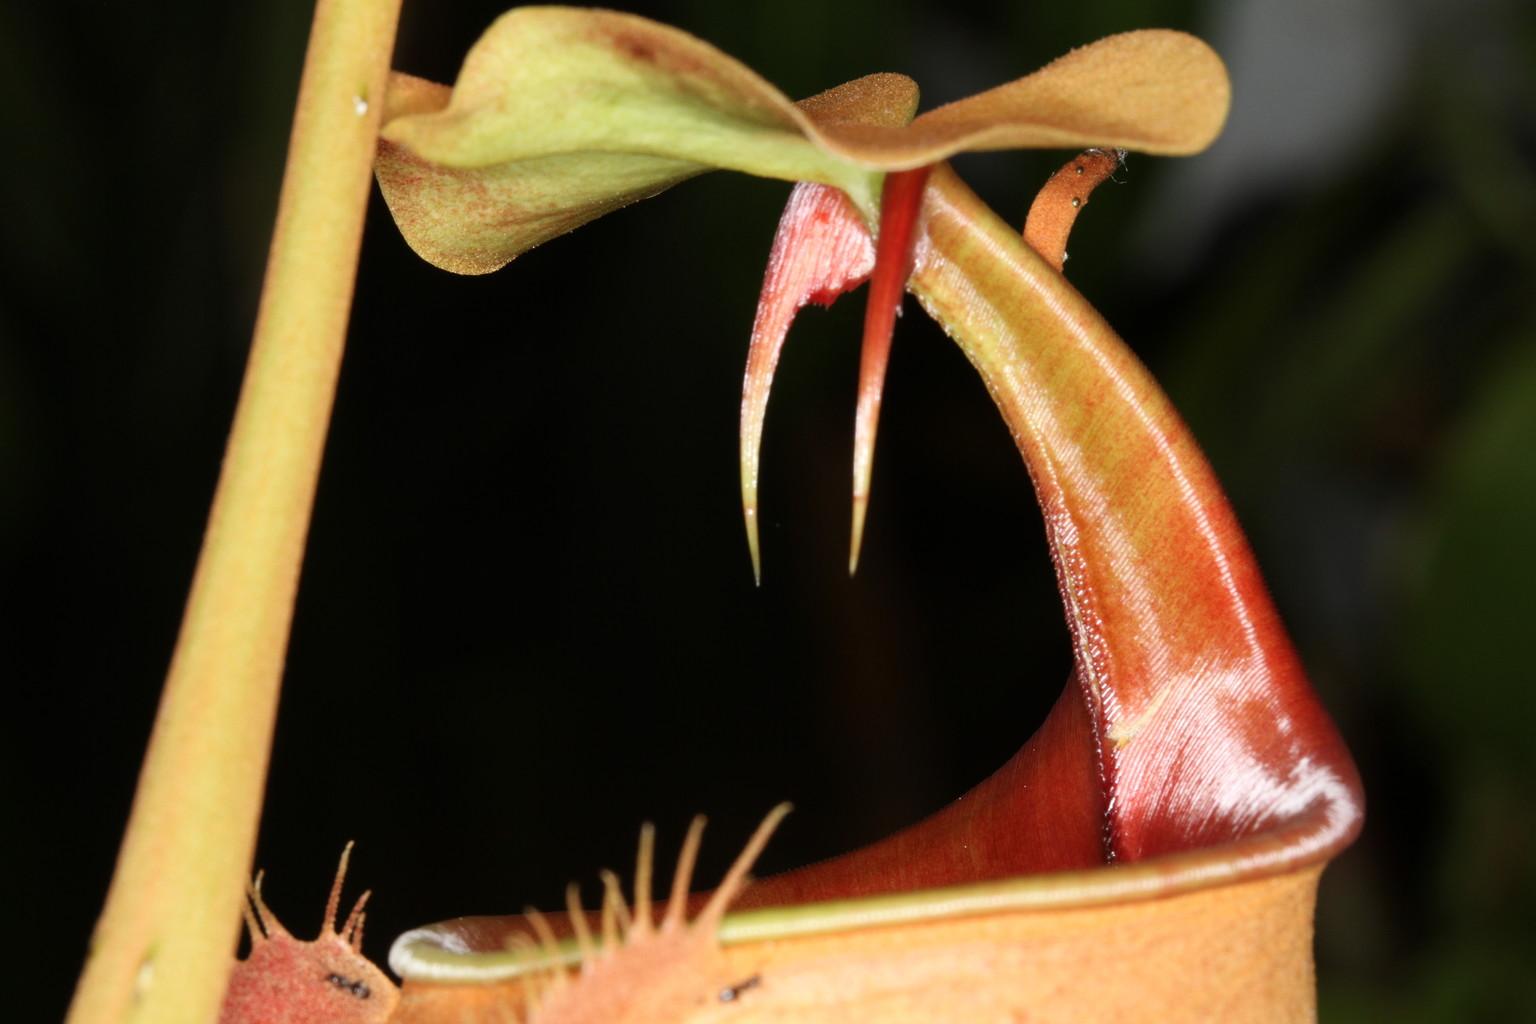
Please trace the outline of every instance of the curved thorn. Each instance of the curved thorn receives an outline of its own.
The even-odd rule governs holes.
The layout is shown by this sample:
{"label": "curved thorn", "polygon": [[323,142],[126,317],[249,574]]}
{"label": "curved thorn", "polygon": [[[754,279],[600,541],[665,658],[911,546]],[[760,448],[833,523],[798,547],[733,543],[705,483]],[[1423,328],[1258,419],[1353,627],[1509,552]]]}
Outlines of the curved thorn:
{"label": "curved thorn", "polygon": [[707,922],[707,927],[711,927],[722,918],[733,901],[738,897],[748,881],[748,874],[779,824],[792,809],[792,804],[784,802],[775,806],[758,826],[695,921],[696,927],[699,921]]}
{"label": "curved thorn", "polygon": [[265,903],[262,891],[265,870],[258,870],[248,888],[247,894],[257,920],[261,927],[264,937],[268,939],[289,934]]}
{"label": "curved thorn", "polygon": [[372,894],[371,890],[365,890],[358,899],[339,932],[339,937],[348,942],[355,948],[360,950],[362,922],[365,916],[365,908]]}
{"label": "curved thorn", "polygon": [[350,854],[354,845],[354,841],[349,840],[343,848],[338,867],[328,899],[325,911],[322,934],[335,934],[336,919],[339,907],[340,896],[348,867]]}
{"label": "curved thorn", "polygon": [[761,580],[757,493],[761,445],[767,402],[784,341],[795,314],[809,302],[826,305],[867,278],[875,266],[875,249],[868,231],[847,197],[834,187],[803,182],[794,188],[777,227],[753,326],[743,387],[740,426],[740,460],[742,507],[755,584]]}
{"label": "curved thorn", "polygon": [[696,815],[691,821],[675,868],[671,893],[662,924],[662,931],[673,931],[682,926],[686,919],[686,907],[697,857],[706,821],[705,815]]}
{"label": "curved thorn", "polygon": [[871,476],[873,451],[893,329],[912,269],[917,220],[925,185],[932,165],[887,174],[882,192],[881,221],[864,325],[855,428],[853,479],[853,511],[849,563],[850,576],[856,571],[861,545]]}
{"label": "curved thorn", "polygon": [[253,888],[248,885],[246,896],[242,903],[242,914],[247,930],[252,950],[265,941],[267,937],[252,908],[252,896]]}
{"label": "curved thorn", "polygon": [[[856,490],[852,499],[851,537],[848,566],[848,573],[851,578],[856,574],[867,512],[867,493],[861,494]],[[855,486],[857,488],[860,475],[856,455]],[[866,488],[869,471],[866,467],[862,474]],[[856,442],[856,453],[859,447]]]}

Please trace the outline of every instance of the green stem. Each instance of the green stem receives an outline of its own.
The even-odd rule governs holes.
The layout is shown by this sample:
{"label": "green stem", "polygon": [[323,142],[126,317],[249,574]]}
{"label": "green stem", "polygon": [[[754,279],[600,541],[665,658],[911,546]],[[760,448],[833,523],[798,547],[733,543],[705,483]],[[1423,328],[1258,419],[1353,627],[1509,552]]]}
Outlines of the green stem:
{"label": "green stem", "polygon": [[349,315],[384,90],[401,0],[318,0],[304,68],[252,349],[196,572],[113,880],[68,1017],[69,1024],[128,1021],[204,1024],[216,1018],[232,960],[243,884],[250,870],[293,603]]}

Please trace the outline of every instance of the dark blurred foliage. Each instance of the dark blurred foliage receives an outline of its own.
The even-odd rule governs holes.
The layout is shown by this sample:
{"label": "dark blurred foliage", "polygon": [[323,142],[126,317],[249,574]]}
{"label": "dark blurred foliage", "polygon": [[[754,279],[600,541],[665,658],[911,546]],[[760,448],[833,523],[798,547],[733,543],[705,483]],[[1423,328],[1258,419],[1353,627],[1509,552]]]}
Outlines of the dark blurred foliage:
{"label": "dark blurred foliage", "polygon": [[[557,902],[564,882],[628,860],[639,821],[654,818],[674,845],[691,812],[713,815],[706,880],[774,800],[799,806],[764,861],[767,871],[834,852],[922,816],[985,775],[1030,733],[1066,677],[1067,642],[1025,473],[983,390],[956,350],[912,306],[897,332],[862,571],[851,583],[843,572],[859,297],[796,326],[770,410],[763,489],[765,585],[753,590],[737,509],[735,411],[753,304],[785,184],[714,174],[550,243],[489,278],[455,279],[416,260],[373,201],[352,331],[298,608],[259,853],[275,908],[302,934],[315,928],[337,850],[357,837],[356,883],[376,889],[368,948],[379,957],[402,928],[445,917]],[[1076,44],[1122,28],[1173,24],[1210,37],[1233,66],[1238,101],[1224,141],[1192,162],[1133,158],[1121,186],[1100,189],[1074,237],[1068,273],[1142,354],[1184,410],[1228,486],[1319,687],[1361,762],[1371,803],[1364,838],[1325,875],[1317,944],[1324,1020],[1506,1020],[1530,1013],[1529,969],[1536,956],[1536,840],[1530,659],[1536,608],[1536,10],[1526,3],[1130,0],[1091,4],[680,0],[636,9],[706,37],[798,96],[875,69],[912,73],[932,106],[1024,72]],[[307,23],[307,3],[179,4],[0,8],[4,215],[0,220],[0,626],[8,681],[7,904],[27,947],[20,1021],[60,1014],[107,882],[194,559],[248,342]],[[396,66],[445,81],[498,5],[407,3]],[[1016,219],[1063,153],[966,157],[960,169],[999,210]]]}

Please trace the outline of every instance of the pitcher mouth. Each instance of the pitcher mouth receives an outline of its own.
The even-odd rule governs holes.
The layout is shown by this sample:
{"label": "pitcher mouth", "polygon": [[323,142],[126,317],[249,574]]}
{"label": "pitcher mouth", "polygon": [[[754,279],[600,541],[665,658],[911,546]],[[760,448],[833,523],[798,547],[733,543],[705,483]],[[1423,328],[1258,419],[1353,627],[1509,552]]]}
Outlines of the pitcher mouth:
{"label": "pitcher mouth", "polygon": [[[774,903],[772,894],[795,889],[795,875],[825,869],[866,854],[868,848],[756,882],[745,891],[742,908],[724,915],[717,932],[722,947],[1005,914],[1038,914],[1135,904],[1291,875],[1315,873],[1358,835],[1363,820],[1356,791],[1339,775],[1322,767],[1310,780],[1311,797],[1264,830],[1206,847],[1088,868],[1044,871],[857,897],[830,896],[801,903]],[[407,982],[449,984],[497,984],[548,966],[511,949],[512,937],[531,930],[523,916],[465,916],[407,931],[394,940],[387,960],[392,971]],[[580,956],[566,915],[552,914],[549,922],[562,937],[561,962],[576,963]],[[931,819],[906,831],[914,832],[930,825]],[[707,894],[699,893],[689,903],[700,902]]]}

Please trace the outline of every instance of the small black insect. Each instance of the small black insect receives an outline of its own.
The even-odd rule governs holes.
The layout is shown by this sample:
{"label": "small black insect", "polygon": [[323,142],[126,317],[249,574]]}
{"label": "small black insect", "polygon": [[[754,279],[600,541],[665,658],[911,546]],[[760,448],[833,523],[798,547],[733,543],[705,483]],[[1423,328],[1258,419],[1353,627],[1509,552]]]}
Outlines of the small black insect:
{"label": "small black insect", "polygon": [[744,980],[720,990],[718,996],[719,1002],[732,1002],[740,998],[743,993],[760,985],[762,980],[761,975],[752,975]]}
{"label": "small black insect", "polygon": [[364,981],[349,979],[337,973],[332,973],[327,976],[327,982],[359,999],[367,999],[371,997],[371,991]]}

